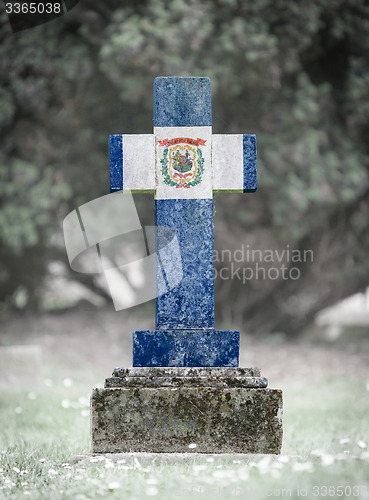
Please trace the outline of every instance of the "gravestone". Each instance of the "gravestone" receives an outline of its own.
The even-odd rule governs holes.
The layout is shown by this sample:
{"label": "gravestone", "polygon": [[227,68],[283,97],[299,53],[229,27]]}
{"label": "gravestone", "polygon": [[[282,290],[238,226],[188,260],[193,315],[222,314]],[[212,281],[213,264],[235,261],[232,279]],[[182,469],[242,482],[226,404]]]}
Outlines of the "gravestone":
{"label": "gravestone", "polygon": [[[214,314],[213,191],[255,192],[256,188],[256,137],[248,134],[212,135],[211,84],[209,77],[158,77],[154,84],[154,133],[142,135],[110,135],[110,177],[111,191],[155,191],[156,257],[156,329],[133,332],[133,368],[115,368],[112,377],[106,379],[104,388],[94,390],[91,397],[91,419],[92,451],[98,453],[131,452],[184,452],[193,451],[205,453],[280,453],[282,441],[282,391],[267,388],[268,381],[260,375],[260,369],[239,367],[239,331],[216,330]],[[167,228],[176,235],[182,261],[178,263],[169,249]],[[170,286],[173,281],[179,285]]]}

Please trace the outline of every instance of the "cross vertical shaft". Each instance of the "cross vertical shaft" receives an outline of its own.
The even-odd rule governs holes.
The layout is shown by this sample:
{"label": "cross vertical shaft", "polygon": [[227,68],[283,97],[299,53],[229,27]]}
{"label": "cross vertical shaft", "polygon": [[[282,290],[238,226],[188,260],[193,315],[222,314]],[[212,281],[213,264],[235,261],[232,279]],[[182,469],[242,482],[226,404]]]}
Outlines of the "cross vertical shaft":
{"label": "cross vertical shaft", "polygon": [[[185,188],[171,188],[172,192],[166,191],[176,198],[162,199],[158,193],[155,204],[157,235],[156,248],[163,246],[160,241],[161,235],[160,227],[168,227],[174,230],[178,240],[181,256],[183,277],[181,283],[175,288],[162,295],[158,292],[156,302],[156,329],[177,329],[215,328],[214,311],[213,210],[213,197],[198,199],[185,199],[180,196]],[[169,127],[176,129],[178,136],[189,135],[186,128],[186,134],[182,133],[183,127],[191,128],[192,134],[201,133],[205,130],[197,127],[212,127],[211,104],[211,84],[209,78],[168,78],[157,78],[154,87],[154,122],[155,132],[163,135]],[[211,144],[207,144],[206,148],[211,148]],[[207,190],[209,196],[212,190]]]}

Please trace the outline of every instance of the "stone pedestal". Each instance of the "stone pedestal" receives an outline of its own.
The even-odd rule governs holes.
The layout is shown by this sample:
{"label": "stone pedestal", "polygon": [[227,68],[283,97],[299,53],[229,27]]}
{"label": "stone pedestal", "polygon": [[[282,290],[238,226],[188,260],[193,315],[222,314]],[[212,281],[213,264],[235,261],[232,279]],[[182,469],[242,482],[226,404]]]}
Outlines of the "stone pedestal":
{"label": "stone pedestal", "polygon": [[239,342],[240,336],[239,331],[216,330],[212,328],[190,329],[154,330],[134,331],[133,336],[133,367],[239,367]]}
{"label": "stone pedestal", "polygon": [[[107,378],[103,389],[94,389],[91,398],[91,424],[92,452],[97,453],[140,452],[187,453],[192,450],[201,453],[280,453],[282,442],[282,390],[267,389],[267,380],[260,376],[260,369],[244,368],[153,367],[143,368],[136,367],[124,369],[119,368],[115,369],[111,378]],[[196,447],[188,447],[196,443]]]}

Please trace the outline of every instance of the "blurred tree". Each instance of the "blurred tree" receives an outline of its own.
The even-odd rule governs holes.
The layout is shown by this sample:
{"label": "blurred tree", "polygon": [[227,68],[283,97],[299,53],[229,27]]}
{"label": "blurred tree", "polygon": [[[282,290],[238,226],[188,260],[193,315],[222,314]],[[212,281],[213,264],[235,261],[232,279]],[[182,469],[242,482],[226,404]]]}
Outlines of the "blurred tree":
{"label": "blurred tree", "polygon": [[[106,1],[103,5],[86,0],[61,19],[12,36],[3,15],[1,24],[0,119],[1,134],[0,301],[10,297],[22,284],[27,290],[34,307],[48,261],[64,258],[53,239],[59,222],[70,209],[107,192],[107,137],[109,133],[151,133],[153,78],[159,75],[207,75],[212,78],[214,133],[257,133],[259,146],[259,189],[257,195],[220,195],[216,197],[216,248],[291,249],[314,251],[314,262],[284,262],[287,266],[299,268],[301,279],[240,279],[216,280],[217,319],[242,326],[248,331],[283,331],[291,334],[306,326],[318,310],[366,286],[369,280],[368,241],[369,148],[367,142],[369,123],[369,8],[364,0],[310,0],[299,4],[288,0],[248,2],[240,0],[194,0]],[[238,267],[256,267],[245,255]],[[139,198],[141,202],[152,210],[152,199]],[[218,262],[216,267],[230,267],[230,262]],[[282,264],[258,262],[265,267]]]}

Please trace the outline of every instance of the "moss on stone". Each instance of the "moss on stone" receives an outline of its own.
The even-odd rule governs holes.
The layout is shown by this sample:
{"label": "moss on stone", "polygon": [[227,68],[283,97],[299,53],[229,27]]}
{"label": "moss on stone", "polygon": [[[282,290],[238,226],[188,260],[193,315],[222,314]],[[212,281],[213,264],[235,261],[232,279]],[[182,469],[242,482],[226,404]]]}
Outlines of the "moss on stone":
{"label": "moss on stone", "polygon": [[226,388],[227,389],[203,387],[199,388],[182,387],[175,389],[167,388],[103,389],[95,389],[91,399],[92,423],[92,451],[104,453],[137,451],[158,452],[188,452],[188,445],[193,442],[197,444],[196,451],[202,453],[279,453],[282,442],[282,424],[278,416],[282,406],[282,392],[278,390],[264,389]]}

